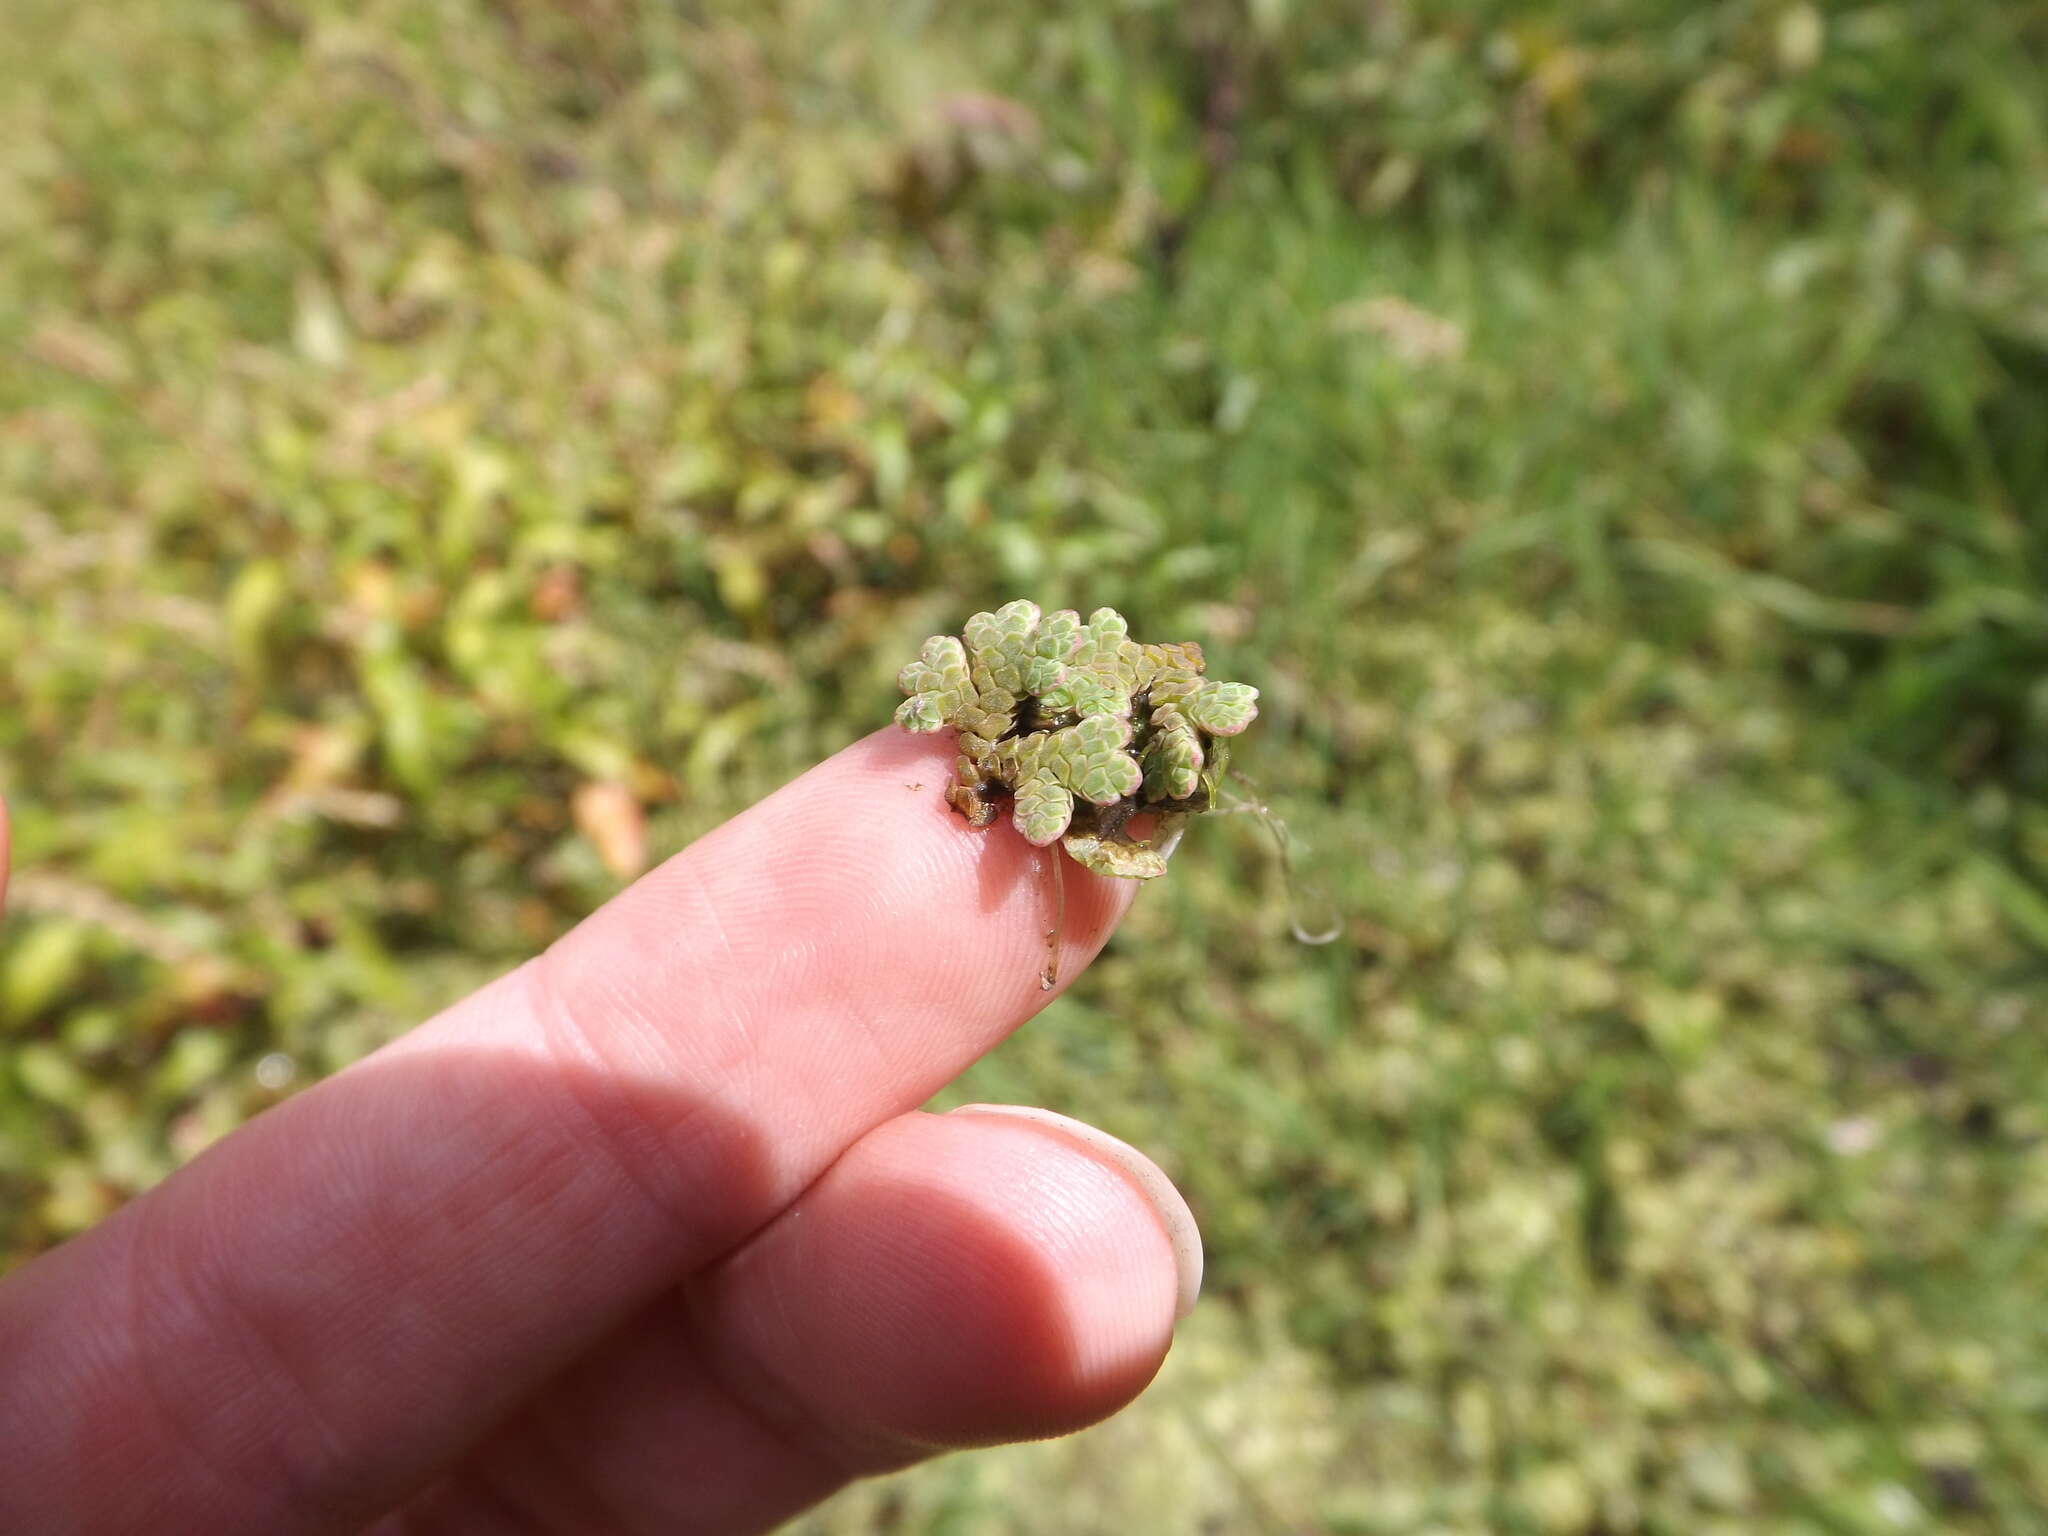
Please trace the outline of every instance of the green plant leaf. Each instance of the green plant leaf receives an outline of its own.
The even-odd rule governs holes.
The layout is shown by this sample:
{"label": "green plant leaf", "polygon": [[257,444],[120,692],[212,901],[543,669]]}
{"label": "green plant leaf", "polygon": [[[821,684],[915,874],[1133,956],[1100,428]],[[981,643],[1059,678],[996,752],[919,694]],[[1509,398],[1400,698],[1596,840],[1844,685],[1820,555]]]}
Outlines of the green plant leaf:
{"label": "green plant leaf", "polygon": [[959,640],[949,636],[932,636],[926,640],[918,659],[905,666],[898,675],[898,687],[909,696],[896,712],[897,723],[914,732],[931,732],[955,722],[977,699],[971,680],[966,652]]}
{"label": "green plant leaf", "polygon": [[1026,840],[1036,846],[1044,846],[1058,839],[1070,824],[1074,808],[1074,795],[1051,771],[1043,771],[1027,777],[1017,788],[1013,813],[1014,824]]}
{"label": "green plant leaf", "polygon": [[1081,865],[1095,873],[1113,878],[1152,879],[1164,874],[1167,868],[1166,857],[1156,849],[1145,844],[1083,834],[1069,834],[1062,846]]}
{"label": "green plant leaf", "polygon": [[1214,735],[1234,735],[1240,733],[1256,718],[1258,689],[1243,683],[1206,680],[1186,705],[1186,716],[1193,725]]}
{"label": "green plant leaf", "polygon": [[1192,796],[1199,787],[1204,756],[1199,739],[1193,730],[1178,722],[1176,728],[1158,730],[1147,745],[1143,758],[1143,786],[1147,798],[1154,800],[1181,800]]}

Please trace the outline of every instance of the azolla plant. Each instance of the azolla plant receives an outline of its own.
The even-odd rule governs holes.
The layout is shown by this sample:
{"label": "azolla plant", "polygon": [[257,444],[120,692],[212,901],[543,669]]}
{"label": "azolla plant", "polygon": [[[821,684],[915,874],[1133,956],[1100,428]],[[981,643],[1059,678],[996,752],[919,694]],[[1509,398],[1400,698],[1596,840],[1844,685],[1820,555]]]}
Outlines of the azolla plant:
{"label": "azolla plant", "polygon": [[1131,640],[1125,619],[1111,608],[1099,608],[1084,622],[1073,609],[1044,614],[1035,603],[1019,600],[969,618],[960,636],[934,635],[898,677],[906,699],[894,718],[913,733],[955,729],[959,748],[946,799],[976,828],[991,826],[1007,810],[1018,831],[1038,848],[1060,843],[1078,863],[1102,875],[1136,879],[1158,877],[1188,817],[1215,808],[1230,742],[1256,718],[1256,688],[1206,677],[1203,653],[1196,643],[1144,644]]}

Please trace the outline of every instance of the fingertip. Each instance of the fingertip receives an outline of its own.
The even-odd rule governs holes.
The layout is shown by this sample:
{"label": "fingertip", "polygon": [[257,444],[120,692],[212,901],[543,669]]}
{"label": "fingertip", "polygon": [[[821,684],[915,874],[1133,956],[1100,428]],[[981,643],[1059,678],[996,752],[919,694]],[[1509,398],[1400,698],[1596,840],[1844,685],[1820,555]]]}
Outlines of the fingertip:
{"label": "fingertip", "polygon": [[1158,1165],[1136,1148],[1100,1128],[1048,1109],[1031,1106],[975,1104],[954,1108],[951,1115],[1004,1117],[1045,1127],[1051,1133],[1072,1138],[1106,1158],[1133,1180],[1167,1237],[1174,1258],[1177,1280],[1175,1322],[1191,1314],[1199,1298],[1204,1272],[1204,1253],[1198,1224],[1183,1195]]}
{"label": "fingertip", "polygon": [[[552,970],[563,995],[601,994],[611,1000],[591,1033],[608,1040],[614,1016],[650,1022],[664,1036],[684,1028],[717,1049],[716,1033],[691,1015],[698,999],[717,995],[720,1019],[746,1021],[729,1035],[762,1084],[809,1076],[820,1059],[836,1059],[840,1100],[881,1098],[890,1114],[916,1104],[1048,1002],[1042,982],[1055,932],[1059,980],[1070,983],[1097,955],[1134,897],[1134,883],[1067,867],[1055,883],[1051,855],[1032,847],[1006,822],[975,830],[945,802],[955,751],[952,741],[889,727],[860,739],[643,877],[549,951]],[[868,1016],[885,1007],[889,1028],[877,1031]],[[849,1129],[848,1139],[884,1117],[876,1115]]]}
{"label": "fingertip", "polygon": [[853,1448],[848,1458],[869,1471],[936,1451],[1069,1433],[1114,1413],[1144,1389],[1164,1359],[1178,1315],[1183,1273],[1152,1198],[1119,1162],[1078,1137],[999,1115],[911,1115],[891,1121],[865,1138],[781,1219],[710,1277],[700,1296],[704,1328],[736,1389],[785,1422]]}

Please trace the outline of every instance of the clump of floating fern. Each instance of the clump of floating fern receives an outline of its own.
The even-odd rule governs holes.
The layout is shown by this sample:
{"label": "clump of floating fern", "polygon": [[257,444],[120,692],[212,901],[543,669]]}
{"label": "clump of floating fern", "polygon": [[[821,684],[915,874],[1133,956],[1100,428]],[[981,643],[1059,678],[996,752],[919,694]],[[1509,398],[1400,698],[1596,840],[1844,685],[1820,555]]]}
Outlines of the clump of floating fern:
{"label": "clump of floating fern", "polygon": [[906,698],[895,719],[911,732],[956,729],[960,748],[946,798],[975,827],[991,826],[1006,805],[1017,829],[1036,847],[1060,841],[1079,864],[1104,875],[1146,880],[1165,872],[1166,856],[1188,816],[1214,808],[1230,741],[1255,719],[1257,691],[1249,685],[1207,678],[1202,650],[1195,643],[1141,644],[1130,639],[1125,619],[1111,608],[1097,609],[1084,623],[1073,609],[1044,614],[1030,601],[1019,600],[969,618],[960,637],[932,636],[898,678]]}

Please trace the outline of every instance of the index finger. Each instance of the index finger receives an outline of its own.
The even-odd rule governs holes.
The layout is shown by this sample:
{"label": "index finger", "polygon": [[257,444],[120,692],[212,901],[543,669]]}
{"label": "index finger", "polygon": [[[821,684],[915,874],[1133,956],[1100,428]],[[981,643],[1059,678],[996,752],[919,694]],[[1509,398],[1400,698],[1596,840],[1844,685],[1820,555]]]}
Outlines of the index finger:
{"label": "index finger", "polygon": [[[389,1506],[484,1434],[509,1408],[644,1303],[764,1225],[863,1131],[918,1103],[1047,1001],[1038,979],[1049,912],[1039,854],[1005,827],[974,834],[941,801],[951,744],[886,730],[855,744],[683,851],[535,960],[349,1070],[262,1116],[100,1228],[22,1271],[0,1295],[0,1439],[11,1446],[0,1527],[43,1528],[15,1494],[62,1487],[67,1513],[132,1496],[159,1526],[272,1529],[310,1505],[352,1522]],[[1095,952],[1128,902],[1131,887],[1068,868],[1064,946],[1071,975]]]}

